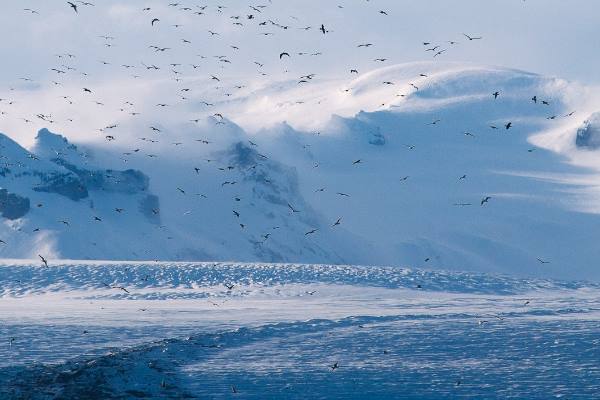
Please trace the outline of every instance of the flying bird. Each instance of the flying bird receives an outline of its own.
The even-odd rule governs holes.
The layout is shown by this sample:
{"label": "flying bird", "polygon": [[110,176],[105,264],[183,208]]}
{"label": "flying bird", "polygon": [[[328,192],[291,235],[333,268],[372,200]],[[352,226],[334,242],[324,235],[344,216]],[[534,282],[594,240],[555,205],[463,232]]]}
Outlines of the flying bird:
{"label": "flying bird", "polygon": [[482,37],[472,37],[468,35],[463,33],[463,35],[467,38],[468,38],[469,41],[478,40],[482,39]]}
{"label": "flying bird", "polygon": [[48,267],[48,263],[46,259],[46,257],[45,259],[42,255],[38,255],[38,256],[41,260],[45,267]]}

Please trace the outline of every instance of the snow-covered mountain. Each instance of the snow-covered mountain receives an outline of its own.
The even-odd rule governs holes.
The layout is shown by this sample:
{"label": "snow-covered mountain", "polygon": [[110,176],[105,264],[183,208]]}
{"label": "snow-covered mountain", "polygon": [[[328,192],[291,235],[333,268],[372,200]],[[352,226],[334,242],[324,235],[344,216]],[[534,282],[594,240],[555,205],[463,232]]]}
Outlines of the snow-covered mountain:
{"label": "snow-covered mountain", "polygon": [[596,152],[600,127],[589,90],[567,82],[520,71],[460,64],[416,63],[377,69],[349,81],[316,79],[302,85],[295,80],[246,89],[218,106],[219,115],[201,105],[205,93],[195,92],[196,107],[172,111],[157,123],[158,116],[144,117],[143,122],[118,121],[118,128],[107,127],[97,140],[71,141],[43,128],[28,151],[10,139],[11,131],[1,137],[0,209],[3,216],[0,255],[6,258],[35,258],[39,253],[51,258],[90,259],[236,260],[245,261],[391,264],[595,279],[600,278],[600,271],[589,262],[600,257],[596,240],[600,219],[598,215]]}

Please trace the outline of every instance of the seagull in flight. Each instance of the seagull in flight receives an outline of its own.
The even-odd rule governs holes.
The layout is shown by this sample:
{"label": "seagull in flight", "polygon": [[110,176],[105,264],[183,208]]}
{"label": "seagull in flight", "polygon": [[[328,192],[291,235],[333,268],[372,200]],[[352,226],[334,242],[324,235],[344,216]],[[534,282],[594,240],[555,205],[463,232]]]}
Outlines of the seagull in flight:
{"label": "seagull in flight", "polygon": [[48,263],[46,259],[41,255],[38,254],[38,255],[45,267],[48,267]]}
{"label": "seagull in flight", "polygon": [[473,37],[463,33],[463,35],[467,38],[468,38],[469,41],[477,40],[481,40],[483,38],[481,37]]}
{"label": "seagull in flight", "polygon": [[130,293],[125,287],[121,286],[112,286],[104,282],[102,282],[104,286],[105,286],[112,289],[118,289],[124,291],[124,292],[129,294]]}

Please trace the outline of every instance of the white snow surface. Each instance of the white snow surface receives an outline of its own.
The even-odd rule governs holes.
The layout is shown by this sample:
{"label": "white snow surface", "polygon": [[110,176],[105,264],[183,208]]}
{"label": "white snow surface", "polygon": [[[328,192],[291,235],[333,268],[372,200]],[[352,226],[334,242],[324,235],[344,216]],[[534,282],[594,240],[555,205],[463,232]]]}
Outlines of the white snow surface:
{"label": "white snow surface", "polygon": [[400,268],[295,264],[70,262],[51,262],[47,268],[34,263],[7,262],[0,265],[0,395],[3,399],[114,398],[242,398],[246,399],[359,398],[592,398],[598,390],[598,324],[600,313],[597,284],[513,278],[507,276]]}

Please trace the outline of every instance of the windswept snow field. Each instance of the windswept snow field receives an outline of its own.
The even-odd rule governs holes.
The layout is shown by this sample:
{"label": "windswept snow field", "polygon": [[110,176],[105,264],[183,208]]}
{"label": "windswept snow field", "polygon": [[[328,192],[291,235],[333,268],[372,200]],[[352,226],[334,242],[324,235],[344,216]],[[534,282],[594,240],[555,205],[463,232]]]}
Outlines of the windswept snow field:
{"label": "windswept snow field", "polygon": [[62,262],[46,268],[35,263],[14,263],[0,265],[0,383],[0,398],[21,399],[85,398],[96,399],[125,398],[297,399],[502,398],[594,398],[600,389],[600,300],[597,295],[598,285],[467,273],[417,270],[392,267],[211,263],[168,263]]}

